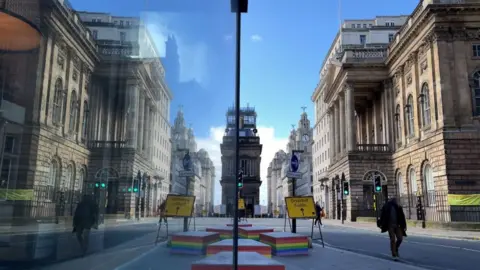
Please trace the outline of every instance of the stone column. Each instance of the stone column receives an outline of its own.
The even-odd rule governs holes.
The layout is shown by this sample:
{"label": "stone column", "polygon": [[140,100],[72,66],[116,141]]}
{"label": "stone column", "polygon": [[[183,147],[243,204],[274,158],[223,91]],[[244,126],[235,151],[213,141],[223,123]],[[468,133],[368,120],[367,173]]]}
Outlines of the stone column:
{"label": "stone column", "polygon": [[143,110],[144,108],[143,117],[143,139],[142,150],[146,152],[148,140],[148,135],[149,111],[149,101],[147,96],[145,96],[144,101],[144,105]]}
{"label": "stone column", "polygon": [[138,125],[138,138],[137,143],[138,141],[137,147],[140,152],[143,148],[144,128],[144,124],[145,98],[142,92],[144,91],[140,89],[140,95],[138,109],[138,119],[137,117]]}
{"label": "stone column", "polygon": [[340,123],[339,118],[340,115],[338,101],[335,101],[334,107],[335,109],[335,135],[334,133],[335,139],[335,151],[337,157],[340,152]]}
{"label": "stone column", "polygon": [[338,132],[339,140],[339,153],[341,154],[344,152],[345,148],[345,138],[346,138],[345,134],[346,130],[345,125],[345,113],[344,96],[340,94],[338,99],[338,103],[339,123],[339,134]]}
{"label": "stone column", "polygon": [[138,133],[138,114],[139,94],[138,87],[134,84],[127,84],[127,96],[126,101],[127,115],[125,120],[126,122],[126,127],[128,146],[133,148],[137,147]]}
{"label": "stone column", "polygon": [[327,113],[328,113],[329,129],[329,141],[330,145],[329,150],[329,157],[332,163],[335,157],[335,150],[334,152],[335,147],[334,124],[334,114],[333,109],[334,108],[330,107]]}
{"label": "stone column", "polygon": [[346,131],[347,139],[347,151],[354,151],[356,147],[356,139],[357,135],[355,119],[354,110],[354,106],[353,87],[349,85],[345,88],[345,112],[347,132]]}

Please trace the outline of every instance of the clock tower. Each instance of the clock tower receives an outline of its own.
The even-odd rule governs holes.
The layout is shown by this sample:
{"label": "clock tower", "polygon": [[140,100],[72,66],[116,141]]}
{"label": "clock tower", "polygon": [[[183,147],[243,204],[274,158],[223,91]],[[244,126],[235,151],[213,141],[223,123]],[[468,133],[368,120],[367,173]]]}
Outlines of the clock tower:
{"label": "clock tower", "polygon": [[[254,108],[247,105],[247,107],[240,108],[239,152],[240,165],[240,169],[243,173],[243,186],[240,190],[240,196],[244,199],[246,206],[246,215],[254,215],[254,206],[260,204],[260,187],[262,183],[260,175],[260,169],[262,146],[260,143],[260,138],[257,133],[256,124],[256,119],[257,115]],[[222,174],[220,183],[222,187],[222,204],[226,206],[227,214],[233,215],[234,203],[234,195],[238,172],[235,172],[235,131],[236,127],[235,116],[235,108],[232,107],[227,110],[226,117],[227,123],[221,146],[222,162]]]}

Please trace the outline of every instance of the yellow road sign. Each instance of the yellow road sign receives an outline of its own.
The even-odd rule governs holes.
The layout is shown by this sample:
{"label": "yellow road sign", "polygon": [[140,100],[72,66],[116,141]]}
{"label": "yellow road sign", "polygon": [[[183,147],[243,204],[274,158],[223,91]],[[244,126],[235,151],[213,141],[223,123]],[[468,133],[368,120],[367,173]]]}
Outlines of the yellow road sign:
{"label": "yellow road sign", "polygon": [[167,196],[165,208],[165,216],[170,217],[191,217],[193,213],[194,208],[195,196],[190,196],[176,195],[168,194]]}
{"label": "yellow road sign", "polygon": [[241,210],[245,210],[245,204],[244,199],[240,198],[239,200],[238,198],[238,209]]}
{"label": "yellow road sign", "polygon": [[286,206],[288,214],[290,218],[314,218],[316,217],[316,213],[314,200],[312,196],[307,196],[303,197],[285,197]]}

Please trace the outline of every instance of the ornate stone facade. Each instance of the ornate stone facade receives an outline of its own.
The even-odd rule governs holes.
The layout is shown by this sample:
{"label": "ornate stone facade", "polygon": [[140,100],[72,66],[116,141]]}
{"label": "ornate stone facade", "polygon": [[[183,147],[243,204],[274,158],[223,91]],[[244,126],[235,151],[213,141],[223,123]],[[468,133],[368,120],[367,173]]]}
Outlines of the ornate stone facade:
{"label": "ornate stone facade", "polygon": [[291,181],[287,177],[287,173],[290,168],[290,163],[292,151],[300,149],[304,152],[300,154],[300,168],[297,170],[302,173],[302,178],[296,179],[296,196],[306,196],[313,195],[313,169],[312,152],[313,132],[307,115],[304,111],[301,115],[296,129],[292,129],[286,148],[287,152],[280,150],[276,153],[274,158],[269,165],[269,174],[267,175],[268,183],[268,204],[271,206],[270,213],[278,215],[283,215],[285,210],[285,205],[284,198],[292,195]]}
{"label": "ornate stone facade", "polygon": [[[411,219],[423,218],[418,216],[415,208],[420,199],[425,210],[426,220],[446,222],[453,221],[469,221],[467,216],[462,214],[460,209],[447,204],[448,194],[462,194],[480,191],[480,168],[478,162],[480,155],[480,99],[477,95],[480,91],[479,52],[476,47],[480,45],[478,22],[471,16],[480,14],[480,7],[476,4],[453,3],[446,1],[432,5],[430,1],[423,0],[403,27],[398,32],[390,44],[383,59],[353,56],[356,60],[341,62],[342,68],[327,89],[324,101],[329,104],[332,135],[330,139],[331,147],[331,164],[328,175],[327,188],[332,191],[329,199],[331,204],[328,210],[333,218],[340,218],[340,201],[336,198],[341,190],[341,183],[334,178],[344,173],[351,186],[350,195],[342,201],[346,219],[354,220],[359,216],[375,216],[374,203],[376,198],[377,208],[388,197],[397,196],[406,209],[407,217]],[[372,185],[374,174],[382,178],[383,192],[374,195]]]}
{"label": "ornate stone facade", "polygon": [[184,170],[182,163],[184,156],[188,152],[192,159],[195,174],[188,188],[188,193],[196,196],[195,211],[197,215],[204,215],[213,213],[215,170],[213,163],[209,156],[207,151],[203,149],[197,150],[197,145],[193,131],[193,129],[186,126],[182,109],[180,108],[174,121],[174,125],[172,129],[172,140],[171,187],[171,193],[176,194],[185,194],[188,182],[186,177],[180,177],[179,172]]}

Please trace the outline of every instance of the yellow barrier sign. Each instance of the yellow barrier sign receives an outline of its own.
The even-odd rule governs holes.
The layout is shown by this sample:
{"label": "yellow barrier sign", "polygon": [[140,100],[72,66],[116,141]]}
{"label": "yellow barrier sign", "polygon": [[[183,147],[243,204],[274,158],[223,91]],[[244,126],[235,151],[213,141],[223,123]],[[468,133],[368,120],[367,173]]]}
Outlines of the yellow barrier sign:
{"label": "yellow barrier sign", "polygon": [[167,197],[165,207],[165,216],[170,217],[191,217],[193,213],[194,208],[195,196],[190,196],[178,195],[168,194]]}
{"label": "yellow barrier sign", "polygon": [[239,200],[238,198],[238,210],[245,210],[245,204],[244,199],[240,198]]}
{"label": "yellow barrier sign", "polygon": [[308,196],[304,197],[286,197],[285,199],[288,216],[291,218],[314,218],[316,217],[316,213],[314,200],[312,196]]}

